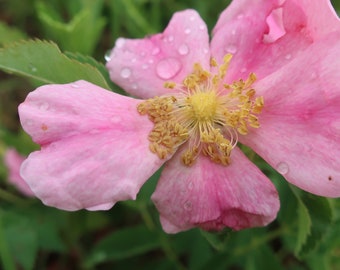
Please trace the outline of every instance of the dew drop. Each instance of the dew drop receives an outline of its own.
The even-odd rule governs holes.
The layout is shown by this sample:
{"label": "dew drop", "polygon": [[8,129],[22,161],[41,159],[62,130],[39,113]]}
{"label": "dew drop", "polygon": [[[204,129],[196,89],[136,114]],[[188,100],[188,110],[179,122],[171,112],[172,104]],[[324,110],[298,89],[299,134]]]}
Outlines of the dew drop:
{"label": "dew drop", "polygon": [[188,187],[189,190],[192,190],[194,186],[193,182],[189,182]]}
{"label": "dew drop", "polygon": [[291,54],[287,54],[285,57],[286,60],[290,60],[292,57],[292,55]]}
{"label": "dew drop", "polygon": [[120,72],[121,77],[126,79],[130,77],[131,75],[131,70],[128,68],[124,68],[121,70],[121,74]]}
{"label": "dew drop", "polygon": [[171,42],[174,40],[174,36],[170,35],[168,38],[168,41]]}
{"label": "dew drop", "polygon": [[106,62],[107,60],[107,62],[111,61],[111,50],[108,50],[105,54],[104,58]]}
{"label": "dew drop", "polygon": [[132,86],[132,90],[133,88],[134,90],[138,89],[138,85],[136,84],[132,84],[131,88]]}
{"label": "dew drop", "polygon": [[340,131],[340,120],[334,120],[333,122],[332,120],[331,127],[334,131],[335,133],[339,133]]}
{"label": "dew drop", "polygon": [[210,49],[205,48],[204,50],[203,48],[203,53],[206,54],[208,54],[209,50]]}
{"label": "dew drop", "polygon": [[189,52],[189,48],[186,44],[182,44],[178,49],[178,53],[181,55],[187,55]]}
{"label": "dew drop", "polygon": [[136,58],[132,58],[131,61],[133,63],[134,63],[138,60]]}
{"label": "dew drop", "polygon": [[147,64],[143,64],[142,67],[143,71],[144,70],[148,69],[149,66]]}
{"label": "dew drop", "polygon": [[192,203],[190,201],[186,201],[183,206],[185,210],[189,211],[192,210]]}
{"label": "dew drop", "polygon": [[235,29],[231,31],[232,36],[233,35],[236,35],[236,30]]}
{"label": "dew drop", "polygon": [[190,28],[186,28],[184,32],[186,34],[190,34],[191,33],[191,29]]}
{"label": "dew drop", "polygon": [[151,54],[153,55],[157,55],[160,51],[160,48],[156,47],[152,50]]}
{"label": "dew drop", "polygon": [[117,48],[122,48],[123,47],[125,43],[125,39],[123,38],[119,38],[117,39],[115,44]]}
{"label": "dew drop", "polygon": [[29,119],[28,119],[24,121],[24,124],[27,126],[32,126],[33,124],[33,120]]}
{"label": "dew drop", "polygon": [[244,15],[242,13],[238,15],[237,18],[238,19],[243,19]]}
{"label": "dew drop", "polygon": [[148,62],[149,64],[153,64],[154,62],[154,60],[153,59],[149,59]]}
{"label": "dew drop", "polygon": [[158,63],[156,67],[156,74],[162,79],[166,79],[166,80],[174,77],[181,69],[181,64],[178,59],[172,58],[165,58],[167,59],[163,59],[159,62]]}
{"label": "dew drop", "polygon": [[280,174],[284,175],[288,173],[289,169],[288,164],[284,162],[280,162],[277,166],[276,169]]}
{"label": "dew drop", "polygon": [[29,68],[32,72],[36,72],[37,70],[38,69],[31,64],[29,64]]}
{"label": "dew drop", "polygon": [[241,73],[245,73],[247,71],[247,67],[246,69],[245,67],[240,70]]}
{"label": "dew drop", "polygon": [[112,116],[110,120],[111,122],[116,124],[117,123],[121,122],[121,120],[122,120],[120,116],[116,115],[115,115],[113,116]]}
{"label": "dew drop", "polygon": [[190,16],[190,21],[194,21],[195,20],[195,16]]}
{"label": "dew drop", "polygon": [[79,88],[79,85],[75,83],[72,83],[71,86],[73,88]]}
{"label": "dew drop", "polygon": [[202,23],[199,27],[199,29],[203,31],[204,30],[206,29],[206,26],[203,24]]}
{"label": "dew drop", "polygon": [[317,78],[318,77],[316,72],[312,72],[311,75],[311,79],[313,80]]}
{"label": "dew drop", "polygon": [[232,44],[229,44],[225,49],[226,51],[233,54],[237,52],[237,48],[236,45]]}
{"label": "dew drop", "polygon": [[39,106],[39,109],[43,111],[44,111],[48,110],[49,106],[50,105],[46,102],[42,102]]}

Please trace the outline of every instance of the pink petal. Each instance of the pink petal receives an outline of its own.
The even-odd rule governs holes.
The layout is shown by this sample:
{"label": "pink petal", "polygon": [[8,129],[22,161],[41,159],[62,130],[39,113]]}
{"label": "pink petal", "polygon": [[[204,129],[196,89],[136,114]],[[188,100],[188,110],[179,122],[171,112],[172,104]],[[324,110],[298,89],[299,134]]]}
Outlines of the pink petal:
{"label": "pink petal", "polygon": [[262,78],[282,67],[287,64],[301,52],[305,50],[314,42],[331,32],[336,30],[340,30],[339,20],[336,15],[329,2],[325,0],[321,1],[279,0],[263,0],[253,1],[250,5],[248,0],[236,0],[224,11],[219,19],[215,28],[211,46],[212,55],[220,60],[227,52],[235,54],[229,69],[228,78],[229,81],[247,77],[250,72],[255,72],[258,78]]}
{"label": "pink petal", "polygon": [[170,91],[164,88],[164,82],[169,81],[180,82],[192,71],[194,62],[199,62],[208,69],[209,65],[210,54],[209,49],[209,38],[206,25],[202,20],[197,12],[193,10],[186,10],[174,14],[168,26],[162,34],[158,34],[142,39],[129,39],[119,38],[111,53],[110,59],[107,64],[112,81],[116,83],[129,93],[142,98],[148,98],[168,93]]}
{"label": "pink petal", "polygon": [[20,105],[19,111],[22,124],[24,128],[42,147],[41,151],[33,152],[22,165],[21,174],[35,194],[46,204],[67,210],[75,210],[83,208],[96,209],[108,209],[121,200],[134,199],[143,183],[165,162],[149,151],[147,135],[152,128],[152,124],[147,117],[139,115],[136,106],[139,101],[113,93],[84,81],[80,81],[72,84],[43,86],[29,94],[25,102]]}
{"label": "pink petal", "polygon": [[15,149],[9,149],[5,152],[4,159],[4,163],[8,169],[8,179],[10,183],[14,185],[17,189],[25,195],[31,197],[35,196],[34,195],[34,194],[27,184],[22,178],[20,175],[20,167],[25,158],[18,153]]}
{"label": "pink petal", "polygon": [[164,169],[159,182],[152,198],[161,216],[161,222],[164,230],[169,233],[174,233],[196,227],[200,227],[207,230],[219,230],[226,226],[237,230],[257,226],[264,226],[270,222],[275,218],[279,208],[279,203],[277,191],[273,185],[268,179],[254,164],[249,161],[239,149],[234,149],[232,153],[232,163],[227,167],[215,164],[205,157],[200,157],[193,166],[189,167],[183,166],[177,153],[171,161],[169,161]]}
{"label": "pink petal", "polygon": [[321,196],[340,197],[340,123],[339,119],[340,111],[340,83],[339,79],[340,61],[340,33],[335,33],[324,40],[316,43],[307,51],[297,57],[288,65],[259,82],[255,87],[260,95],[265,96],[265,107],[260,119],[261,127],[240,140],[250,146],[270,164],[280,172],[291,183],[307,191]]}

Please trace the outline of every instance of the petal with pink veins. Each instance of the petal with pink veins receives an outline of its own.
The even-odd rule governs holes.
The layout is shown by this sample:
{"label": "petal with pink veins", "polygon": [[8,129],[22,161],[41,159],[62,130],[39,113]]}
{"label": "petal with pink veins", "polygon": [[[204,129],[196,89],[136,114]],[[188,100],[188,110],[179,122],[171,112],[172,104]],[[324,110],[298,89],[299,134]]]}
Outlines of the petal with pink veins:
{"label": "petal with pink veins", "polygon": [[260,118],[261,127],[246,136],[240,137],[240,141],[249,146],[275,168],[291,183],[309,192],[326,197],[340,197],[340,123],[339,119],[340,111],[340,82],[339,78],[340,62],[335,60],[340,56],[340,33],[335,33],[312,45],[309,50],[301,54],[288,65],[254,85],[258,94],[265,96],[265,106]]}
{"label": "petal with pink veins", "polygon": [[275,218],[279,208],[279,201],[277,192],[274,186],[269,180],[253,163],[249,161],[239,149],[232,150],[232,163],[226,167],[213,163],[207,158],[202,156],[190,167],[183,166],[178,153],[172,160],[167,163],[162,173],[160,180],[152,197],[152,199],[160,213],[160,217],[163,228],[166,232],[171,233],[187,230],[194,227],[199,227],[209,230],[219,230],[226,226],[238,230],[251,227],[259,226],[263,226],[271,222]]}
{"label": "petal with pink veins", "polygon": [[245,79],[252,71],[260,79],[279,69],[290,62],[296,55],[305,50],[314,42],[333,31],[340,29],[339,20],[330,4],[327,0],[320,1],[280,0],[261,0],[253,1],[250,5],[248,0],[236,0],[222,13],[213,32],[213,38],[211,44],[211,51],[213,56],[220,60],[228,52],[234,55],[227,77],[228,81],[232,81],[241,78]]}
{"label": "petal with pink veins", "polygon": [[209,38],[206,25],[197,12],[193,10],[186,10],[174,14],[169,24],[163,33],[150,36],[143,39],[129,39],[119,38],[116,42],[115,46],[112,51],[106,66],[109,70],[111,79],[129,93],[138,97],[147,98],[167,94],[170,90],[164,88],[164,82],[170,80],[179,83],[181,83],[185,76],[192,72],[193,64],[198,61],[206,68],[208,68],[210,59]]}
{"label": "petal with pink veins", "polygon": [[121,96],[84,81],[79,81],[71,84],[43,86],[30,93],[24,103],[20,105],[19,112],[21,121],[24,128],[33,138],[37,142],[42,145],[42,150],[31,153],[21,167],[21,174],[37,197],[41,199],[45,204],[67,210],[77,210],[83,208],[87,208],[91,210],[107,209],[111,207],[118,201],[130,199],[134,199],[143,183],[165,162],[150,152],[147,135],[152,128],[152,123],[145,117],[140,116],[137,111],[136,106],[140,101],[127,97]]}

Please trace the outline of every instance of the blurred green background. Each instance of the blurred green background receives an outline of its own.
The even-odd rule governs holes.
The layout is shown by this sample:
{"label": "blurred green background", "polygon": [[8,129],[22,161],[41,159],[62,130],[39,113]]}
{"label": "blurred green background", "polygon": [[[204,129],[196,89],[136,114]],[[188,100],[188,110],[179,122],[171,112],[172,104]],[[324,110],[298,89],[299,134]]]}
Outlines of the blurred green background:
{"label": "blurred green background", "polygon": [[[227,229],[218,233],[206,232],[196,229],[174,235],[168,235],[163,232],[158,221],[158,214],[150,200],[160,172],[156,173],[143,188],[136,201],[120,202],[108,212],[66,212],[45,206],[38,200],[26,197],[7,182],[8,172],[4,164],[0,162],[0,256],[2,269],[134,269],[270,269],[311,269],[315,270],[330,269],[340,269],[340,199],[331,200],[310,195],[288,185],[281,176],[254,154],[250,153],[257,164],[272,180],[279,190],[282,207],[277,220],[267,227],[234,232]],[[81,62],[90,63],[98,69],[113,90],[122,91],[108,80],[107,73],[101,64],[105,62],[104,56],[113,46],[118,37],[138,38],[163,31],[174,12],[188,8],[197,9],[211,31],[220,13],[231,1],[213,0],[208,1],[186,0],[51,0],[47,1],[21,0],[0,0],[0,46],[3,47],[22,39],[34,38],[54,41],[65,55]],[[18,120],[17,107],[28,93],[44,82],[31,76],[18,76],[0,71],[0,158],[9,147],[15,147],[21,154],[26,155],[37,147],[21,129]],[[340,1],[334,0],[335,9],[340,10]]]}

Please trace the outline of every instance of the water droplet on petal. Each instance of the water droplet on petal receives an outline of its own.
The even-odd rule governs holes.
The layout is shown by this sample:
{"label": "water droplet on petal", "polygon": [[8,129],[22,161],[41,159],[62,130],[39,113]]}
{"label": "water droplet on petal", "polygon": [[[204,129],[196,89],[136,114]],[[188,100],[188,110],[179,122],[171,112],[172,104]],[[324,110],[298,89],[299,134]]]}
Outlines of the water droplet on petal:
{"label": "water droplet on petal", "polygon": [[189,190],[192,190],[194,186],[193,182],[189,182],[188,187]]}
{"label": "water droplet on petal", "polygon": [[203,48],[203,53],[206,54],[208,54],[209,50],[210,49],[205,48],[204,50]]}
{"label": "water droplet on petal", "polygon": [[233,35],[236,35],[236,30],[235,29],[231,31],[232,36]]}
{"label": "water droplet on petal", "polygon": [[165,79],[166,80],[174,77],[180,71],[182,67],[180,61],[174,58],[165,58],[167,59],[163,59],[159,62],[158,63],[156,67],[156,73],[161,79]]}
{"label": "water droplet on petal", "polygon": [[334,120],[333,122],[332,120],[331,127],[334,133],[335,132],[337,135],[340,131],[340,120]]}
{"label": "water droplet on petal", "polygon": [[244,16],[242,13],[238,15],[237,18],[238,19],[242,19]]}
{"label": "water droplet on petal", "polygon": [[237,52],[237,48],[236,45],[232,44],[230,44],[225,48],[226,52],[232,53],[233,54]]}
{"label": "water droplet on petal", "polygon": [[316,72],[312,72],[311,75],[311,79],[313,80],[317,78],[318,76]]}
{"label": "water droplet on petal", "polygon": [[203,24],[202,23],[199,27],[200,30],[205,30],[206,28],[207,27]]}
{"label": "water droplet on petal", "polygon": [[75,83],[72,83],[71,86],[73,88],[79,88],[79,85]]}
{"label": "water droplet on petal", "polygon": [[182,44],[178,49],[178,53],[181,55],[187,55],[189,52],[189,48],[186,44]]}
{"label": "water droplet on petal", "polygon": [[138,60],[136,58],[132,58],[131,61],[133,63],[134,63]]}
{"label": "water droplet on petal", "polygon": [[117,48],[122,48],[124,46],[125,42],[126,42],[124,38],[119,38],[117,39],[115,44]]}
{"label": "water droplet on petal", "polygon": [[283,162],[281,162],[277,165],[276,169],[280,174],[284,175],[288,173],[289,172],[289,168],[287,163]]}
{"label": "water droplet on petal", "polygon": [[194,21],[195,20],[195,16],[191,16],[190,19],[190,21]]}
{"label": "water droplet on petal", "polygon": [[170,35],[168,38],[168,41],[171,42],[174,40],[174,36]]}
{"label": "water droplet on petal", "polygon": [[111,50],[108,50],[105,54],[104,58],[105,60],[105,61],[109,62],[111,59]]}
{"label": "water droplet on petal", "polygon": [[241,73],[245,73],[247,70],[247,68],[243,67],[245,68],[243,68],[239,71],[241,71]]}
{"label": "water droplet on petal", "polygon": [[188,29],[185,29],[184,33],[186,34],[190,34],[191,33],[191,29],[190,28],[186,28]]}
{"label": "water droplet on petal", "polygon": [[111,122],[116,124],[117,123],[121,122],[121,120],[122,120],[120,116],[116,115],[112,116],[110,120],[111,120]]}
{"label": "water droplet on petal", "polygon": [[130,77],[131,75],[131,70],[128,68],[124,68],[122,69],[120,74],[122,78],[126,78],[125,79]]}
{"label": "water droplet on petal", "polygon": [[153,59],[149,59],[148,62],[149,64],[153,64],[154,62],[154,60]]}
{"label": "water droplet on petal", "polygon": [[189,211],[192,210],[192,203],[190,201],[186,201],[183,206],[185,210]]}
{"label": "water droplet on petal", "polygon": [[27,126],[32,126],[33,124],[33,120],[29,119],[28,119],[24,121],[24,124]]}
{"label": "water droplet on petal", "polygon": [[143,71],[144,70],[148,69],[149,66],[147,64],[143,64],[142,67]]}
{"label": "water droplet on petal", "polygon": [[39,109],[44,111],[48,110],[49,106],[50,105],[46,102],[42,102],[39,106]]}
{"label": "water droplet on petal", "polygon": [[160,51],[160,48],[156,47],[152,50],[151,54],[153,55],[157,55]]}
{"label": "water droplet on petal", "polygon": [[287,54],[285,57],[286,60],[290,60],[292,57],[292,55],[291,54]]}
{"label": "water droplet on petal", "polygon": [[137,84],[132,84],[131,88],[132,86],[132,90],[133,88],[134,90],[138,89],[138,88]]}

